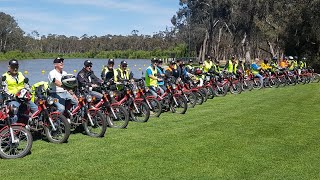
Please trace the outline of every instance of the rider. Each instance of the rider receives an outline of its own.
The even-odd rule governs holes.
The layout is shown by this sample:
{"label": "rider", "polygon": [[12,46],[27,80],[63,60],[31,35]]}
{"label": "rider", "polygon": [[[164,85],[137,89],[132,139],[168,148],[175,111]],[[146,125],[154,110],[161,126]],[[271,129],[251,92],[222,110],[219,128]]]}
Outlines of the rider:
{"label": "rider", "polygon": [[114,68],[114,59],[110,59],[109,58],[108,63],[107,65],[103,67],[101,74],[102,81],[103,79],[106,82],[110,81],[109,80],[114,78],[115,71]]}
{"label": "rider", "polygon": [[[19,64],[17,60],[13,59],[9,61],[8,72],[4,73],[5,74],[1,75],[6,77],[6,80],[4,89],[7,94],[13,96],[17,94],[21,89],[25,88],[29,88],[27,84],[25,84],[25,76],[20,72],[18,72],[19,66]],[[38,110],[38,108],[36,104],[31,101],[28,102],[32,113]],[[12,101],[9,103],[19,108],[20,104],[18,101]],[[18,119],[16,115],[12,120],[14,124]],[[0,98],[1,100],[3,97]]]}
{"label": "rider", "polygon": [[224,70],[225,70],[229,73],[233,73],[233,68],[236,61],[235,56],[232,56],[230,61],[229,59],[224,68]]}
{"label": "rider", "polygon": [[261,69],[258,64],[260,60],[257,58],[256,58],[254,62],[251,64],[251,68],[252,72],[255,76],[255,77],[259,78],[259,79],[262,85],[263,83],[263,78],[259,73],[259,72]]}
{"label": "rider", "polygon": [[188,64],[187,63],[186,68],[187,72],[192,73],[193,73],[194,67],[192,66],[193,64],[193,60],[191,59],[189,59]]}
{"label": "rider", "polygon": [[127,68],[128,65],[126,61],[121,61],[120,66],[119,68],[114,71],[114,80],[116,83],[121,81],[124,80],[133,80],[133,73],[128,69]]}
{"label": "rider", "polygon": [[262,70],[271,70],[271,65],[270,67],[268,58],[265,58],[263,63],[261,63],[261,66]]}
{"label": "rider", "polygon": [[158,81],[162,81],[162,79],[157,77],[158,73],[158,68],[157,66],[158,60],[154,58],[151,61],[151,65],[146,69],[146,73],[145,77],[146,85],[150,90],[150,91],[154,97],[157,97],[157,92],[159,89],[162,95],[164,93],[162,88],[158,88]]}
{"label": "rider", "polygon": [[[73,106],[74,107],[78,104],[77,99],[77,98],[74,93],[71,89],[75,87],[77,86],[77,82],[75,78],[73,79],[75,80],[70,81],[69,87],[64,87],[61,81],[62,81],[62,77],[67,75],[67,72],[63,71],[64,64],[64,60],[65,59],[57,57],[59,58],[54,59],[53,64],[54,62],[54,68],[53,70],[49,72],[48,79],[49,87],[51,96],[58,99],[58,102],[54,102],[57,107],[59,112],[63,113],[65,109],[65,101],[70,99]],[[71,88],[68,91],[63,88]]]}
{"label": "rider", "polygon": [[[99,84],[103,83],[103,81],[97,77],[95,75],[93,70],[92,69],[92,62],[89,60],[85,60],[84,62],[84,66],[82,70],[78,73],[77,77],[79,88],[84,87],[87,85],[93,88],[95,88],[99,87]],[[101,99],[103,95],[101,93],[94,91],[91,90],[90,93],[93,97],[94,96],[99,100]]]}
{"label": "rider", "polygon": [[170,61],[169,65],[166,69],[165,73],[165,77],[168,78],[174,77],[174,73],[178,73],[174,71],[178,71],[175,69],[176,63],[173,59],[172,61]]}
{"label": "rider", "polygon": [[206,61],[205,59],[204,63],[203,67],[204,65],[203,71],[206,73],[212,68],[213,64],[212,59],[211,61],[211,56],[207,55],[206,56]]}
{"label": "rider", "polygon": [[166,88],[164,84],[163,77],[165,76],[164,72],[164,68],[162,66],[163,61],[160,59],[158,59],[158,65],[157,63],[158,73],[158,77],[159,77],[163,80],[161,81],[158,80],[158,87],[162,89],[164,92],[166,89]]}

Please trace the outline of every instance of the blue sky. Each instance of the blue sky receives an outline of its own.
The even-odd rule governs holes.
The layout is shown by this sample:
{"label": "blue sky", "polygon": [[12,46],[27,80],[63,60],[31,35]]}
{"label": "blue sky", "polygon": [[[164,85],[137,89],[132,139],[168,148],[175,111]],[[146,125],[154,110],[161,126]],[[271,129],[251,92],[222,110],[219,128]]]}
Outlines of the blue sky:
{"label": "blue sky", "polygon": [[70,36],[82,36],[83,34],[100,36],[108,34],[117,35],[130,35],[132,30],[138,30],[140,34],[151,35],[161,30],[165,30],[166,27],[171,27],[171,18],[179,8],[179,0],[0,0],[0,11],[8,14],[14,17],[20,27],[27,33],[37,30],[41,35],[56,34]]}

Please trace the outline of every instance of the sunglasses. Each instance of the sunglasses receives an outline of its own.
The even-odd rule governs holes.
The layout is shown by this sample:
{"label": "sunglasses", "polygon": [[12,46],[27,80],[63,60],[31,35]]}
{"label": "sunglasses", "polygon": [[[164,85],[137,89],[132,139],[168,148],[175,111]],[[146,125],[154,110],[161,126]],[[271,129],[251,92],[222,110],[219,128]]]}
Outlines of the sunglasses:
{"label": "sunglasses", "polygon": [[85,67],[90,67],[91,69],[92,65],[88,65],[88,66]]}

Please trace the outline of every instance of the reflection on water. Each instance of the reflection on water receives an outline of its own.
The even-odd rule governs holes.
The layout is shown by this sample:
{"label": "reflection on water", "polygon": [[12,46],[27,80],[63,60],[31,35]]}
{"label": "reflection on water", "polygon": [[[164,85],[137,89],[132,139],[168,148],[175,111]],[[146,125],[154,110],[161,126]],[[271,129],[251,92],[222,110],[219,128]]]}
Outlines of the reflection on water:
{"label": "reflection on water", "polygon": [[[24,75],[30,79],[30,85],[40,81],[47,81],[47,77],[49,72],[54,68],[53,63],[53,59],[34,59],[32,60],[19,60],[19,71],[24,73]],[[134,60],[130,59],[131,60],[126,60],[130,69],[133,73],[135,78],[140,78],[150,64],[150,60],[142,59],[138,59]],[[83,67],[83,62],[87,59],[65,59],[64,64],[64,71],[76,75]],[[107,59],[90,59],[93,63],[93,70],[96,76],[100,78],[101,71],[103,66],[107,64]],[[0,61],[0,71],[1,75],[8,70],[8,61]],[[118,68],[118,66],[123,59],[115,59],[115,68]],[[26,70],[29,74],[25,74]]]}

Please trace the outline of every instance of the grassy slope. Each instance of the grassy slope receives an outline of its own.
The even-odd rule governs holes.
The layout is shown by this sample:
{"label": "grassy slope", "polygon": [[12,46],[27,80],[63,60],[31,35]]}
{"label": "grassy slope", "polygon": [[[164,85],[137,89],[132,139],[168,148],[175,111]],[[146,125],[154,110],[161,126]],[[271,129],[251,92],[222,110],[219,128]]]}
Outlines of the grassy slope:
{"label": "grassy slope", "polygon": [[152,119],[147,123],[130,123],[127,130],[108,129],[106,138],[96,139],[80,134],[71,135],[68,143],[60,145],[51,144],[41,140],[34,141],[32,154],[22,159],[10,160],[0,160],[0,175],[10,178],[43,179],[144,179],[259,179],[320,179],[320,142],[320,123],[319,119],[320,99],[320,84],[311,84],[278,89],[265,89],[258,91],[247,92],[240,95],[231,95],[221,98],[217,98],[187,111],[186,115],[178,115],[170,113],[163,114],[157,119]]}

